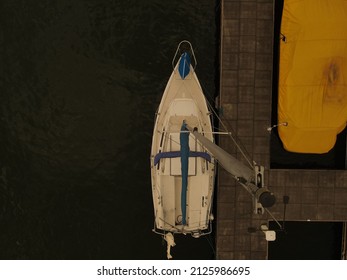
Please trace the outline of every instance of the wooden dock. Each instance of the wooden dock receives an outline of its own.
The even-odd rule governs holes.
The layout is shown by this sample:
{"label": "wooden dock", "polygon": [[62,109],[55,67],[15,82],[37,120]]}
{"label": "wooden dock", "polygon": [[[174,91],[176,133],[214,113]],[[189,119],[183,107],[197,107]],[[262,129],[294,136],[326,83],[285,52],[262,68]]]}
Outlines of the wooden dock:
{"label": "wooden dock", "polygon": [[[341,170],[322,170],[270,169],[270,133],[266,130],[271,124],[274,27],[274,0],[221,0],[221,44],[220,81],[220,104],[224,115],[232,125],[238,137],[256,162],[266,168],[265,181],[270,190],[276,194],[278,201],[271,211],[278,220],[282,220],[283,210],[282,196],[290,195],[290,202],[287,207],[286,220],[305,221],[347,221],[347,171]],[[216,259],[267,259],[267,243],[262,232],[248,233],[248,227],[254,227],[259,228],[262,223],[268,223],[271,218],[268,214],[262,215],[253,214],[251,198],[242,187],[236,184],[235,180],[224,170],[220,169],[218,181],[217,204],[217,216]],[[227,139],[221,139],[221,146],[241,159]]]}

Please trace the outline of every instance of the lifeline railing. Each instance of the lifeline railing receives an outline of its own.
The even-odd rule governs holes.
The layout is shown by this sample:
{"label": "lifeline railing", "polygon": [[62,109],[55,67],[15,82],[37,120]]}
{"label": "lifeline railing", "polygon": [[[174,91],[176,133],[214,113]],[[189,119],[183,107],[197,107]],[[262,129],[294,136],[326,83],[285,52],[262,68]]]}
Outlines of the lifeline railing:
{"label": "lifeline railing", "polygon": [[172,62],[173,69],[174,69],[177,62],[179,58],[177,59],[175,58],[179,55],[180,57],[181,52],[180,47],[181,49],[181,45],[187,44],[189,47],[188,51],[190,52],[192,57],[193,57],[194,61],[193,70],[195,70],[197,63],[197,62],[194,51],[192,45],[189,41],[185,40],[184,40],[180,42],[177,48],[174,56]]}

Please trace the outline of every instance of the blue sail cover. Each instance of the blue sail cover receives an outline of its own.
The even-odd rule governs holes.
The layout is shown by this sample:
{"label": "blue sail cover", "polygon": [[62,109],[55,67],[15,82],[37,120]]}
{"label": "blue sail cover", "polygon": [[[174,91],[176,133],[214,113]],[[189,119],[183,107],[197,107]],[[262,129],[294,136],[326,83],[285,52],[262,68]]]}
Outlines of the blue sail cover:
{"label": "blue sail cover", "polygon": [[178,66],[179,73],[182,79],[186,79],[184,78],[189,74],[190,68],[190,64],[191,60],[189,54],[186,52],[184,52],[181,57],[179,63],[179,68]]}
{"label": "blue sail cover", "polygon": [[187,195],[188,175],[189,153],[189,133],[187,133],[188,129],[187,129],[185,121],[183,121],[181,128],[180,138],[181,156],[181,170],[182,180],[181,201],[182,221],[182,225],[186,225],[186,207]]}

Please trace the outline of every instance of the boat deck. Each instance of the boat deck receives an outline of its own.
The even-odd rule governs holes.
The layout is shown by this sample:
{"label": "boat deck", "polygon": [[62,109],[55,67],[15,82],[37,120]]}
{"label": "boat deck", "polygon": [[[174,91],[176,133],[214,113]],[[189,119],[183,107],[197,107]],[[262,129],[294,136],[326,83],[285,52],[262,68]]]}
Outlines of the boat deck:
{"label": "boat deck", "polygon": [[[266,174],[265,182],[277,197],[278,202],[270,210],[278,220],[282,220],[283,210],[282,196],[287,195],[291,197],[286,212],[286,220],[290,221],[347,221],[347,170],[270,169],[270,134],[266,129],[271,126],[272,96],[273,53],[274,19],[274,0],[268,0],[221,0],[221,43],[220,104],[223,110],[224,117],[229,120],[236,132],[238,137],[256,162],[265,166]],[[272,218],[267,215],[258,215],[252,214],[252,204],[250,196],[235,181],[228,173],[220,169],[218,181],[217,202],[216,259],[267,259],[267,243],[262,232],[248,233],[247,228],[252,227],[259,228],[261,223],[266,223]],[[231,147],[230,141],[223,138],[220,143],[223,148],[240,158]]]}

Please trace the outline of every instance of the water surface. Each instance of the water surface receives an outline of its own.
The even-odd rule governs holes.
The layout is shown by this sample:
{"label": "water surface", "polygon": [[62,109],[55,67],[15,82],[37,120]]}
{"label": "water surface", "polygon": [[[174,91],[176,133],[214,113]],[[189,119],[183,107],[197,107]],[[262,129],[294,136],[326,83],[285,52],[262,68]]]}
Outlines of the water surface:
{"label": "water surface", "polygon": [[[161,1],[157,0],[139,1],[124,0],[88,1],[17,1],[5,0],[0,3],[0,142],[0,259],[161,259],[166,257],[165,246],[158,235],[152,234],[153,220],[149,157],[155,112],[172,69],[171,62],[178,43],[183,39],[191,40],[199,63],[196,70],[207,95],[213,96],[215,92],[216,31],[216,18],[218,7],[217,1]],[[195,239],[188,237],[176,239],[177,244],[172,253],[177,259],[213,259],[213,251],[205,238]]]}

